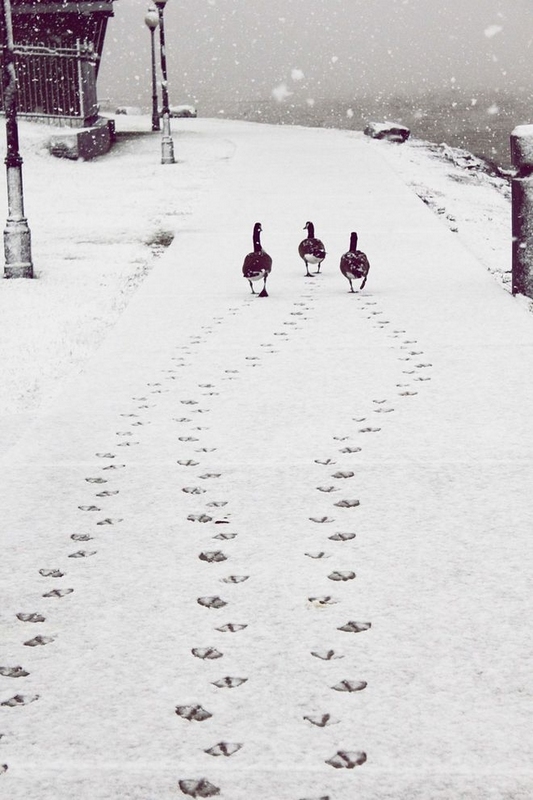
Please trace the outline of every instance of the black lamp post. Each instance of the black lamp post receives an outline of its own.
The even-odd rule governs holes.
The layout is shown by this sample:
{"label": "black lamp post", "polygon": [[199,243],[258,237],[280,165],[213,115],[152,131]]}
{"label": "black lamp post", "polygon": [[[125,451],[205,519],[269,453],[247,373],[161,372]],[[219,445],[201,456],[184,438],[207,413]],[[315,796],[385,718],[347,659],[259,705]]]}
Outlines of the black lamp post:
{"label": "black lamp post", "polygon": [[168,95],[168,88],[165,45],[164,24],[164,10],[167,0],[155,0],[155,4],[157,8],[159,17],[159,30],[160,40],[161,62],[162,80],[161,84],[162,90],[162,118],[163,122],[162,131],[162,153],[161,164],[171,164],[175,163],[173,144],[170,129],[170,115]]}
{"label": "black lamp post", "polygon": [[157,95],[156,72],[155,43],[155,30],[159,24],[159,13],[154,5],[149,7],[145,16],[145,25],[150,29],[151,43],[151,62],[152,84],[152,131],[160,131],[160,122],[158,110],[158,100]]}
{"label": "black lamp post", "polygon": [[5,258],[4,277],[9,278],[33,278],[33,268],[31,254],[31,235],[24,213],[22,170],[22,160],[19,151],[17,116],[17,90],[11,6],[10,0],[3,0],[4,51],[3,56],[3,88],[7,151],[5,160],[6,168],[8,208],[8,215],[4,232],[4,248]]}

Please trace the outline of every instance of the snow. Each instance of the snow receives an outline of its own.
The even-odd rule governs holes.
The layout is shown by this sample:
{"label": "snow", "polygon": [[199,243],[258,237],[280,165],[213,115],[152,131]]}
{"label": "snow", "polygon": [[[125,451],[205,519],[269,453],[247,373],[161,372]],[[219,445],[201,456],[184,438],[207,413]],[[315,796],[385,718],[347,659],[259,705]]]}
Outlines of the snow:
{"label": "snow", "polygon": [[[54,160],[42,150],[42,132],[25,125],[22,137],[29,220],[39,281],[2,282],[3,364],[2,667],[22,666],[29,676],[0,676],[0,704],[20,694],[19,707],[0,705],[0,787],[10,800],[135,799],[205,796],[210,784],[229,800],[336,800],[529,798],[533,785],[530,727],[532,574],[530,520],[533,319],[526,306],[497,281],[508,273],[509,198],[499,180],[466,165],[464,154],[413,141],[400,145],[370,140],[359,133],[201,119],[172,122],[178,165],[160,165],[160,136],[149,132],[150,120],[123,116],[116,121],[125,134],[111,155],[88,164]],[[268,299],[253,298],[240,272],[256,220],[263,223],[262,245],[274,257]],[[365,291],[351,295],[337,265],[354,228],[372,266]],[[296,247],[310,218],[329,252],[319,276],[307,280]],[[153,256],[145,243],[163,231],[175,239],[162,255]],[[22,621],[16,614],[44,615],[45,622]],[[38,635],[49,638],[40,647],[24,645]],[[63,596],[45,597],[53,589],[74,589]],[[212,716],[195,721],[199,705]]]}

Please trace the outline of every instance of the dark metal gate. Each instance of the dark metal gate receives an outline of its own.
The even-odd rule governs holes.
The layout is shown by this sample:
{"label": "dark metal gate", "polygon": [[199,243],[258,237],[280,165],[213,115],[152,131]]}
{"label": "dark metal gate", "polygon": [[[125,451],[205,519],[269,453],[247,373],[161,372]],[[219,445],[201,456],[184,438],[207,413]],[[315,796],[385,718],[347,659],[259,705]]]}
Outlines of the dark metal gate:
{"label": "dark metal gate", "polygon": [[18,88],[18,110],[21,115],[52,120],[69,125],[78,126],[91,123],[97,116],[98,109],[96,91],[97,55],[91,43],[77,42],[75,47],[66,47],[52,48],[40,45],[27,45],[15,44],[15,60]]}

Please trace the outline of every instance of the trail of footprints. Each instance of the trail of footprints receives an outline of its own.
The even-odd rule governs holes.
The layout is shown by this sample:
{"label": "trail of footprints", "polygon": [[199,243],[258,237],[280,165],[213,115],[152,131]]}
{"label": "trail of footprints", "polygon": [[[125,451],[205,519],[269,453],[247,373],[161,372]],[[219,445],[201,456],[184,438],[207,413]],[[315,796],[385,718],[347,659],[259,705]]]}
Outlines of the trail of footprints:
{"label": "trail of footprints", "polygon": [[[319,512],[308,519],[311,525],[325,525],[324,549],[303,552],[303,557],[316,561],[318,570],[333,554],[327,547],[334,547],[348,562],[353,558],[356,532],[328,529],[336,521],[335,509],[343,509],[343,519],[359,508],[361,501],[344,489],[355,476],[352,462],[363,449],[358,438],[379,432],[384,421],[394,417],[394,402],[417,395],[421,383],[431,380],[431,367],[415,339],[411,339],[403,329],[395,329],[383,316],[371,294],[355,295],[355,299],[374,328],[383,330],[397,352],[401,370],[394,391],[395,401],[387,397],[374,398],[366,409],[353,418],[344,434],[332,436],[337,452],[316,457],[315,462],[327,474],[326,481],[315,487],[326,500],[331,493],[331,511]],[[191,363],[195,351],[224,319],[222,314],[202,329],[202,334],[190,336],[188,344],[177,346],[171,360],[173,366],[162,371],[161,380],[147,382],[143,391],[131,399],[137,406],[120,414],[121,423],[129,426],[116,432],[116,440],[110,449],[97,452],[99,467],[84,480],[94,491],[95,501],[78,504],[83,520],[82,531],[70,534],[72,542],[85,544],[96,540],[95,527],[120,526],[124,519],[112,514],[112,502],[120,493],[120,474],[127,466],[126,450],[119,455],[113,449],[139,446],[143,429],[149,430],[151,422],[146,416],[156,404],[158,395],[170,392],[183,382],[182,373]],[[193,424],[201,415],[210,413],[203,398],[215,398],[221,394],[215,382],[197,384],[198,394],[202,400],[182,396],[176,405],[177,416],[172,417],[172,423],[187,426],[177,438],[180,444],[195,448],[194,456],[177,458],[177,465],[186,469],[201,467],[201,458],[216,449],[204,445],[198,433],[207,427]],[[197,558],[207,566],[227,562],[231,556],[223,549],[239,536],[232,530],[226,500],[207,501],[204,508],[187,516],[187,522],[209,526],[214,546],[199,550]],[[315,284],[294,304],[282,326],[298,331],[313,312],[314,288],[319,284]],[[34,648],[53,644],[54,638],[46,634],[46,615],[40,611],[19,611],[16,618],[25,625],[45,625],[43,632],[22,641],[23,647]],[[367,760],[364,750],[354,749],[348,744],[323,760],[334,769],[355,769]],[[62,567],[45,566],[38,571],[42,579],[63,582],[41,594],[47,602],[69,596],[75,589],[62,584],[67,575]],[[280,353],[278,347],[289,338],[289,331],[277,330],[271,336],[278,339],[261,345],[260,354],[244,356],[244,368],[261,367],[263,355]],[[213,797],[221,790],[206,778],[180,780],[179,785],[183,794],[193,797]],[[175,714],[186,723],[206,722],[213,714],[199,703],[192,705],[176,705]],[[350,675],[329,686],[331,691],[355,696],[368,688],[364,677]],[[208,493],[207,486],[221,476],[221,472],[207,471],[198,475],[198,483],[188,484],[184,475],[183,493],[200,497]],[[210,757],[227,759],[236,755],[246,744],[224,740],[214,743],[203,751]],[[333,588],[349,587],[357,577],[349,562],[343,569],[325,569]],[[209,613],[224,610],[229,603],[223,591],[197,598],[197,603]],[[191,658],[207,662],[222,660],[224,654],[215,646],[199,643],[191,649]],[[323,712],[303,714],[302,723],[321,730],[337,722],[327,708]],[[237,690],[250,680],[246,675],[222,675],[211,684],[221,691]],[[246,630],[249,621],[231,618],[214,626],[214,630],[232,637]],[[326,664],[343,658],[345,654],[327,645],[310,650],[309,656]],[[38,700],[40,695],[22,692],[0,703],[5,709],[26,706]],[[332,595],[309,595],[306,600],[310,607],[325,609],[343,601]],[[349,619],[336,630],[350,635],[370,630],[372,622]],[[0,676],[12,679],[25,679],[31,672],[18,664],[0,667]],[[250,580],[250,575],[229,574],[217,580],[227,587],[236,587]],[[88,545],[67,554],[69,559],[82,561],[97,555],[97,550]],[[226,367],[220,377],[223,381],[238,380],[242,372]],[[238,314],[239,307],[227,309],[230,316]],[[329,796],[299,800],[332,800]],[[9,768],[0,764],[0,775]]]}

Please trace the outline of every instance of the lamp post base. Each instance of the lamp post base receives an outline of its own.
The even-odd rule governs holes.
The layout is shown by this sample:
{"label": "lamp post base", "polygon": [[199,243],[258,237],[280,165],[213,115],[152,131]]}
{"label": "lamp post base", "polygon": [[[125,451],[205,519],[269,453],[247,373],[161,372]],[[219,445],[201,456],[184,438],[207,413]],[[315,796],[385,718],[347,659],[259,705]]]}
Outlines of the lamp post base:
{"label": "lamp post base", "polygon": [[6,225],[4,232],[4,251],[5,257],[4,278],[33,278],[33,265],[31,259],[31,234],[25,218],[18,220],[8,219]]}
{"label": "lamp post base", "polygon": [[162,151],[161,162],[163,164],[174,164],[175,162],[173,142],[170,131],[170,119],[168,111],[163,113],[162,128],[161,153]]}

